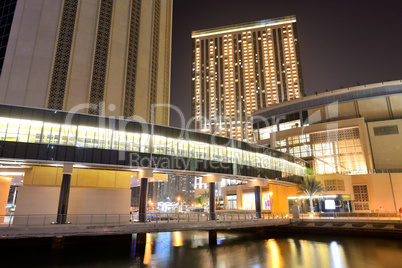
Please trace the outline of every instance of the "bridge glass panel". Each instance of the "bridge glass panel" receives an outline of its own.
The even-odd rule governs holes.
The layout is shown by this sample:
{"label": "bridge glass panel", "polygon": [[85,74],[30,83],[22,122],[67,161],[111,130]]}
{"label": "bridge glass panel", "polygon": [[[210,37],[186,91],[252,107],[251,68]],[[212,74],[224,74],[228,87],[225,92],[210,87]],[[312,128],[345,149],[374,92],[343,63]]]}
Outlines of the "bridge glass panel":
{"label": "bridge glass panel", "polygon": [[141,141],[140,139],[141,147],[141,152],[145,153],[149,153],[150,149],[149,151],[150,145],[150,135],[148,134],[141,134]]}
{"label": "bridge glass panel", "polygon": [[[259,167],[269,170],[273,170],[302,175],[304,170],[302,166],[292,163],[294,158],[282,153],[255,145],[201,133],[187,131],[181,136],[179,130],[159,126],[152,137],[152,125],[144,123],[132,122],[100,117],[94,119],[87,115],[74,115],[70,118],[64,118],[64,125],[60,116],[63,112],[51,112],[41,113],[34,111],[30,114],[35,114],[35,120],[4,117],[0,117],[0,140],[23,143],[55,144],[88,148],[80,151],[66,148],[59,152],[51,152],[45,147],[37,152],[41,159],[53,158],[61,154],[66,161],[93,161],[93,150],[88,151],[89,148],[104,149],[110,149],[130,152],[153,153],[157,154],[199,159],[210,161],[218,161],[252,167]],[[96,156],[100,163],[117,163],[114,154]],[[248,168],[242,168],[243,172],[256,173]],[[41,114],[49,121],[38,121]],[[8,109],[1,109],[2,116]],[[26,147],[19,147],[20,153]],[[230,166],[231,169],[237,170],[236,166]],[[81,125],[77,123],[85,123],[90,125]],[[53,122],[54,118],[61,122]],[[99,126],[94,126],[97,121]]]}

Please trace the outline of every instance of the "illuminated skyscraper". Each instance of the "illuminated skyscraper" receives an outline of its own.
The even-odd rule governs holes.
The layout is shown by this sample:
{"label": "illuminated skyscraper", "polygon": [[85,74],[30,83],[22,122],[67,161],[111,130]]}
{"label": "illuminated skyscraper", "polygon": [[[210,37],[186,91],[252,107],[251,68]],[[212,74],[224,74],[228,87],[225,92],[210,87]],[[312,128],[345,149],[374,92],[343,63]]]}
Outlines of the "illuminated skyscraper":
{"label": "illuminated skyscraper", "polygon": [[295,15],[274,19],[197,31],[192,32],[193,51],[192,72],[192,106],[194,121],[194,128],[204,132],[246,141],[253,141],[252,112],[282,102],[301,97],[304,93]]}
{"label": "illuminated skyscraper", "polygon": [[7,5],[0,4],[2,12],[0,29],[6,29],[10,33],[4,48],[0,47],[5,54],[0,80],[0,103],[64,110],[68,110],[99,115],[130,117],[134,115],[136,119],[165,125],[169,124],[169,109],[165,108],[151,109],[154,105],[170,103],[170,76],[171,46],[172,0],[45,0],[7,0]]}

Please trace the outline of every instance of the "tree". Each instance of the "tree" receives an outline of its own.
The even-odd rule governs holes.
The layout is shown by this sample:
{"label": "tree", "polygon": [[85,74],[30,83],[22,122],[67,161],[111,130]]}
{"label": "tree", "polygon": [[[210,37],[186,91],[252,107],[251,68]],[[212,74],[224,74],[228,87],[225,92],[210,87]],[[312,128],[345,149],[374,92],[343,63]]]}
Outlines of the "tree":
{"label": "tree", "polygon": [[195,199],[195,203],[201,206],[203,206],[207,205],[207,204],[209,200],[209,192],[205,191],[205,192],[196,198]]}
{"label": "tree", "polygon": [[195,203],[200,206],[204,206],[206,205],[206,201],[205,198],[201,197],[203,196],[197,196],[199,197],[195,198]]}
{"label": "tree", "polygon": [[306,175],[298,186],[299,194],[304,194],[308,196],[309,197],[310,211],[310,212],[314,212],[313,205],[313,197],[317,195],[322,192],[324,188],[321,182],[317,180],[315,176],[311,175]]}

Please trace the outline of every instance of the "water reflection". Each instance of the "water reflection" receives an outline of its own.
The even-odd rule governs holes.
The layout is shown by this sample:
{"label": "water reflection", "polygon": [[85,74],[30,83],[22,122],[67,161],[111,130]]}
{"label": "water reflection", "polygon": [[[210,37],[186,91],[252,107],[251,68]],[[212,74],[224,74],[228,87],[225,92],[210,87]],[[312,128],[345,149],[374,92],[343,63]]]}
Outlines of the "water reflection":
{"label": "water reflection", "polygon": [[[365,240],[361,238],[342,238],[339,242],[332,239],[318,238],[300,239],[296,238],[258,239],[253,234],[225,233],[218,233],[217,245],[211,246],[208,241],[208,232],[174,232],[170,233],[146,234],[146,244],[144,252],[136,251],[132,267],[206,267],[270,267],[274,268],[293,267],[331,267],[335,268],[358,267],[362,263],[367,264],[367,258],[364,251],[357,250],[353,255],[347,255],[343,244],[357,246],[353,240]],[[402,262],[402,242],[398,242],[399,248],[393,255]],[[378,249],[374,247],[369,250],[375,253]],[[138,256],[142,262],[135,261]],[[375,263],[372,257],[371,264]],[[384,248],[380,250],[387,252]],[[371,241],[376,239],[367,239]]]}
{"label": "water reflection", "polygon": [[344,250],[343,249],[341,245],[340,247],[336,241],[332,241],[330,244],[330,250],[332,262],[332,267],[337,268],[341,268],[345,267],[343,262],[344,258],[344,254],[340,253]]}
{"label": "water reflection", "polygon": [[[281,237],[277,238],[267,237],[258,237],[254,234],[229,232],[217,234],[217,244],[213,246],[209,244],[208,232],[164,232],[166,233],[135,234],[124,239],[113,238],[106,241],[95,240],[89,243],[86,237],[80,244],[68,245],[62,250],[54,251],[48,246],[11,247],[1,248],[2,256],[6,256],[1,263],[1,267],[122,267],[126,268],[171,267],[207,268],[212,267],[226,268],[237,267],[270,267],[274,268],[329,267],[333,268],[362,267],[366,268],[375,267],[401,267],[402,259],[402,241],[395,240],[347,237],[304,236]],[[84,247],[83,242],[88,242]],[[10,265],[6,264],[10,259]]]}
{"label": "water reflection", "polygon": [[181,232],[173,232],[174,239],[173,241],[173,245],[174,247],[178,247],[183,246],[183,241]]}
{"label": "water reflection", "polygon": [[270,239],[266,242],[269,252],[269,258],[270,262],[269,263],[269,267],[278,268],[284,267],[283,266],[282,258],[279,247],[275,239]]}

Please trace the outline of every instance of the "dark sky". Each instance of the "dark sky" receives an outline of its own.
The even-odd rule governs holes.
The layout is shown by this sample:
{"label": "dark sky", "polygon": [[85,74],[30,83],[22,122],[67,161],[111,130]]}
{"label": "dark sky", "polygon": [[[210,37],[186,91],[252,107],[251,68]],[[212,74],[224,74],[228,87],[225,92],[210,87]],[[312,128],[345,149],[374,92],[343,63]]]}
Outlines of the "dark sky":
{"label": "dark sky", "polygon": [[[398,0],[357,1],[329,0],[314,1],[310,0],[201,0],[174,0],[173,15],[171,103],[181,109],[188,120],[191,116],[191,31],[279,17],[290,15],[296,15],[305,92],[309,95],[319,92],[357,85],[357,82],[365,84],[402,79],[402,1]],[[171,111],[171,126],[181,127],[179,117],[176,112]]]}

